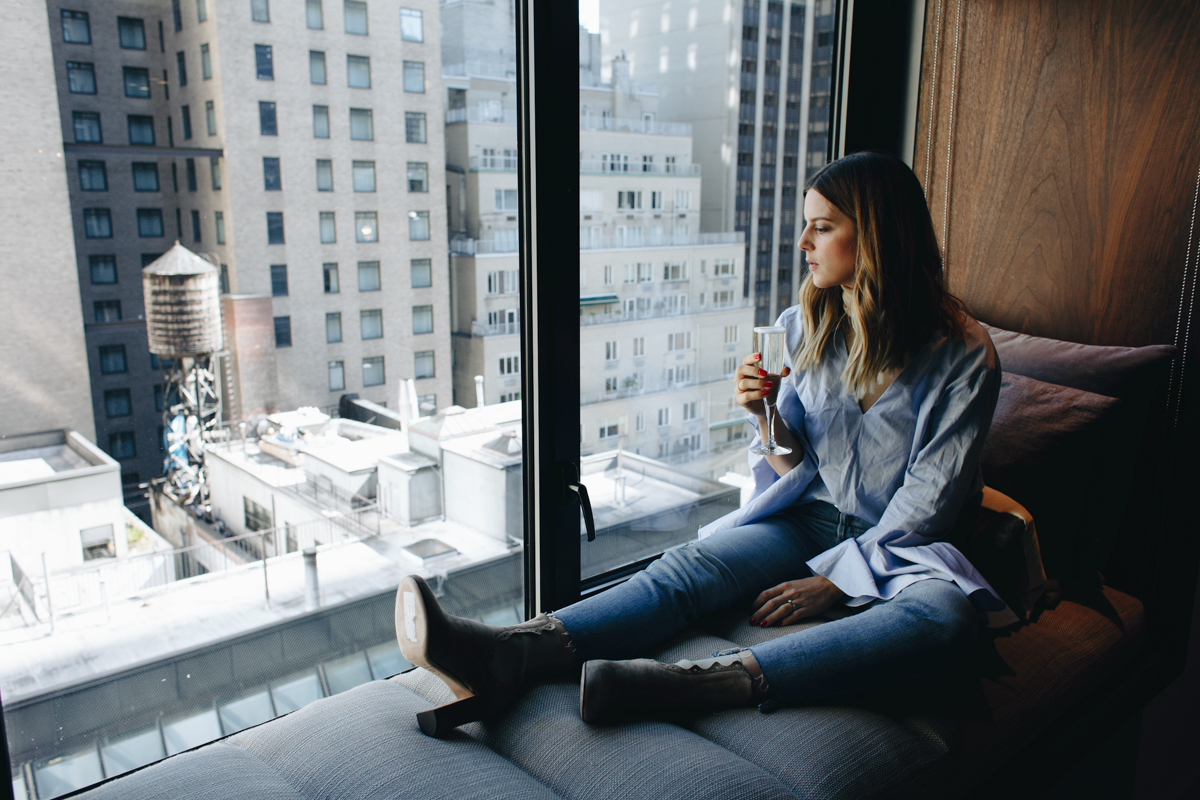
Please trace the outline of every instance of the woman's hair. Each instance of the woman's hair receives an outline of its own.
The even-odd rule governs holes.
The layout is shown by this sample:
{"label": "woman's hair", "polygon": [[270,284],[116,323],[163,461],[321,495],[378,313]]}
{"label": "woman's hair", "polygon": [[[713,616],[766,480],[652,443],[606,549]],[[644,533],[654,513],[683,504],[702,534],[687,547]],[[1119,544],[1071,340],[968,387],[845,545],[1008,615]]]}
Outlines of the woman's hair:
{"label": "woman's hair", "polygon": [[844,385],[860,397],[882,372],[900,369],[908,357],[927,341],[935,329],[943,328],[956,339],[963,335],[963,306],[944,287],[941,256],[922,187],[910,168],[890,154],[861,151],[829,163],[807,180],[804,192],[814,190],[854,222],[857,239],[855,273],[851,295],[857,313],[848,315],[843,305],[842,287],[817,288],[808,274],[798,293],[806,335],[796,363],[799,368],[816,366],[840,325],[850,324],[854,336],[843,378]]}

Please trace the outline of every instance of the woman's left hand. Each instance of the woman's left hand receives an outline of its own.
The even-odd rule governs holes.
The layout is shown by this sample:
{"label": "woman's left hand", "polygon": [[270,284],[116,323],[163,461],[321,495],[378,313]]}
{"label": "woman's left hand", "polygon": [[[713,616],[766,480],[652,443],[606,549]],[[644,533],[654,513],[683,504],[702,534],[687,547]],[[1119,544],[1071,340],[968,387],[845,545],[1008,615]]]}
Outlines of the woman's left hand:
{"label": "woman's left hand", "polygon": [[761,593],[753,603],[750,624],[765,627],[792,624],[809,617],[819,615],[847,596],[834,584],[822,575],[782,583]]}

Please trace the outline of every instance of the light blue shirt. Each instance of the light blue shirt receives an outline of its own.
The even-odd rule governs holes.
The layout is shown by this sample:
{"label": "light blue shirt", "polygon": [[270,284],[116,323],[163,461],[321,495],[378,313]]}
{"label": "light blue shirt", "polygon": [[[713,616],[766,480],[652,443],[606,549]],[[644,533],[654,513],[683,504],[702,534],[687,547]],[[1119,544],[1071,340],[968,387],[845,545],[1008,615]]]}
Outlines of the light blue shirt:
{"label": "light blue shirt", "polygon": [[[974,319],[967,319],[965,339],[956,340],[939,331],[914,354],[910,362],[865,414],[840,377],[847,361],[847,347],[840,332],[817,367],[795,371],[782,381],[777,402],[778,425],[785,422],[805,448],[802,462],[780,478],[762,456],[749,455],[755,494],[745,506],[700,529],[700,537],[761,520],[791,505],[821,500],[874,526],[858,537],[844,541],[807,562],[814,574],[826,577],[848,596],[847,606],[859,606],[877,599],[890,599],[913,582],[934,577],[953,581],[967,594],[991,627],[1003,627],[1019,620],[958,549],[946,541],[964,500],[983,488],[978,462],[999,394],[1001,370],[988,333]],[[799,306],[784,311],[777,324],[786,328],[787,365],[793,364],[804,337]]]}

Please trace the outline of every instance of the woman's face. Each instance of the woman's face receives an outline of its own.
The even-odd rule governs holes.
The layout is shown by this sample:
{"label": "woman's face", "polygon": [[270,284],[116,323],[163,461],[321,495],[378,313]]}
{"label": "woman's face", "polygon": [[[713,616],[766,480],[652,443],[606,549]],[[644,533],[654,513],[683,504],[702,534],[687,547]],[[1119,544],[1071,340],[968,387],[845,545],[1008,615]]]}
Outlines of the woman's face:
{"label": "woman's face", "polygon": [[806,254],[814,285],[821,289],[839,286],[850,289],[854,283],[857,242],[857,234],[853,220],[831,204],[816,190],[811,189],[805,194],[804,207],[805,226],[799,240],[799,246]]}

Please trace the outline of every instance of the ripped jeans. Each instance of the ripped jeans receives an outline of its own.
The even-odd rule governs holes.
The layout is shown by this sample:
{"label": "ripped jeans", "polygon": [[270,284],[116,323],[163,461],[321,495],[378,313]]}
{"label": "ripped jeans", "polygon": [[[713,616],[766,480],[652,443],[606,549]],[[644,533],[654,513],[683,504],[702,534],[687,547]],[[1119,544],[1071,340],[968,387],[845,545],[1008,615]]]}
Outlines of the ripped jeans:
{"label": "ripped jeans", "polygon": [[[793,507],[758,522],[723,532],[668,552],[625,583],[554,613],[573,637],[578,662],[594,659],[623,659],[641,656],[703,615],[743,607],[749,620],[751,602],[763,591],[784,582],[812,576],[805,562],[848,537],[855,537],[871,527],[867,522],[841,513],[831,504],[815,502]],[[750,648],[778,701],[798,704],[827,696],[863,691],[951,663],[972,646],[979,628],[975,607],[953,582],[927,578],[910,585],[889,601],[878,600],[857,614],[805,628]]]}

